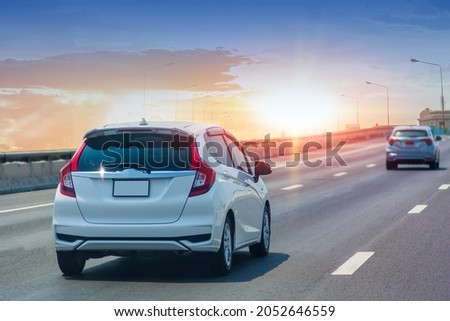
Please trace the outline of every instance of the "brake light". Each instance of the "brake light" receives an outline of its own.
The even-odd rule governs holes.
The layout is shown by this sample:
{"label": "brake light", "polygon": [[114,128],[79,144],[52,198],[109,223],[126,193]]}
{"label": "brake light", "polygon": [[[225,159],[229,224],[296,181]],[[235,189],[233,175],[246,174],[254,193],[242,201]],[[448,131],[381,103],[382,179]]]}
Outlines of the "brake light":
{"label": "brake light", "polygon": [[76,197],[75,189],[74,186],[71,173],[78,171],[78,162],[81,154],[85,146],[85,142],[83,142],[79,149],[76,152],[72,158],[60,171],[60,177],[59,181],[61,194],[71,197]]}
{"label": "brake light", "polygon": [[423,139],[424,143],[425,141],[427,145],[430,146],[431,146],[433,142],[431,138],[427,138]]}
{"label": "brake light", "polygon": [[388,143],[388,144],[392,146],[397,140],[393,138],[389,138]]}
{"label": "brake light", "polygon": [[192,155],[191,162],[191,170],[197,170],[196,176],[189,195],[190,197],[204,194],[210,190],[215,181],[215,171],[200,158],[194,139],[190,137],[191,155]]}

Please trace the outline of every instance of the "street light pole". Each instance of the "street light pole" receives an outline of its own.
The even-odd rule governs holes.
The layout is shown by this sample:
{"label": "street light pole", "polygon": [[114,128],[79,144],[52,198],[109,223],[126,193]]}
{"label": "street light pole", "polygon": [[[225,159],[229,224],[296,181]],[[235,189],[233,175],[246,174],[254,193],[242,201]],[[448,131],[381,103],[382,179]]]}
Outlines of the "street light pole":
{"label": "street light pole", "polygon": [[445,111],[444,102],[443,83],[443,75],[442,66],[438,64],[434,63],[428,62],[423,61],[412,58],[409,60],[414,63],[418,63],[417,62],[431,65],[438,66],[440,69],[441,90],[441,98],[442,118],[442,129],[445,134],[446,129],[445,122]]}
{"label": "street light pole", "polygon": [[167,63],[148,67],[144,69],[144,88],[143,86],[144,92],[144,96],[143,109],[143,113],[142,117],[146,116],[145,115],[146,96],[146,88],[147,80],[146,82],[147,76],[147,72],[150,70],[162,67],[171,66],[175,64],[174,62],[169,62]]}
{"label": "street light pole", "polygon": [[340,95],[343,97],[351,98],[356,100],[356,108],[357,106],[356,110],[357,124],[359,126],[360,126],[359,115],[359,99],[358,97],[342,94]]}
{"label": "street light pole", "polygon": [[390,126],[390,115],[389,98],[389,91],[388,87],[384,85],[378,84],[368,81],[366,81],[366,84],[378,86],[385,88],[387,92],[387,125]]}
{"label": "street light pole", "polygon": [[179,90],[193,88],[198,86],[197,84],[193,84],[188,86],[187,86],[176,89],[175,106],[175,121],[179,120],[178,119],[178,109],[177,105],[178,99],[178,92]]}

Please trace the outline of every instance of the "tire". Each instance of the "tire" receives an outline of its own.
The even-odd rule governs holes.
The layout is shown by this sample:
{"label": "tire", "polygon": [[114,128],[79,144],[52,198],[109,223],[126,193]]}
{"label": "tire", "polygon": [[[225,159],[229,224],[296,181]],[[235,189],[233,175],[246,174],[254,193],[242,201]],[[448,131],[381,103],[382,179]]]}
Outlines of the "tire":
{"label": "tire", "polygon": [[56,251],[59,268],[64,275],[71,276],[80,275],[85,267],[86,259],[80,255],[73,251]]}
{"label": "tire", "polygon": [[440,164],[439,163],[439,159],[436,159],[434,162],[429,164],[429,168],[432,170],[440,169],[439,168]]}
{"label": "tire", "polygon": [[261,235],[260,242],[256,244],[250,246],[249,249],[251,256],[256,257],[264,257],[268,255],[270,246],[271,225],[270,220],[269,208],[266,206],[264,210],[262,224]]}
{"label": "tire", "polygon": [[230,219],[227,215],[224,225],[222,236],[221,245],[219,251],[211,254],[210,259],[210,267],[213,274],[221,276],[227,275],[231,271],[233,260],[233,231]]}
{"label": "tire", "polygon": [[389,170],[397,169],[398,167],[398,165],[394,162],[386,161],[386,169]]}

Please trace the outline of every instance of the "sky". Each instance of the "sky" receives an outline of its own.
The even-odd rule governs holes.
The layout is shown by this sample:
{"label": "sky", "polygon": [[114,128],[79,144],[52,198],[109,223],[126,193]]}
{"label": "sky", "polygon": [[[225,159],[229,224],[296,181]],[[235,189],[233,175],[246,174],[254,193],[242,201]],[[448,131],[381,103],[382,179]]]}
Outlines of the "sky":
{"label": "sky", "polygon": [[0,151],[40,150],[76,148],[87,130],[109,123],[140,120],[143,116],[151,120],[173,120],[215,123],[227,127],[241,139],[262,138],[269,133],[272,137],[315,134],[345,129],[346,125],[359,124],[364,128],[387,124],[388,114],[391,124],[416,124],[421,110],[428,108],[439,111],[441,93],[440,70],[438,66],[410,62],[412,58],[442,66],[444,96],[450,96],[450,3],[446,1],[248,0],[207,1],[203,0],[41,0],[0,1]]}

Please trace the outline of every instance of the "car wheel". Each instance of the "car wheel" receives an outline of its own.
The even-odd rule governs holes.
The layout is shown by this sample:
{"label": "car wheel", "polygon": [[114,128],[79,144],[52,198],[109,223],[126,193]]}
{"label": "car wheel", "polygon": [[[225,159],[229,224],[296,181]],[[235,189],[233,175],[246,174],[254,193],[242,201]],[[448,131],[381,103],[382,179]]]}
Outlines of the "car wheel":
{"label": "car wheel", "polygon": [[210,260],[210,265],[212,272],[216,275],[227,275],[231,271],[233,260],[233,232],[231,224],[229,217],[227,217],[225,221],[222,236],[221,244],[220,248],[218,252],[212,254]]}
{"label": "car wheel", "polygon": [[438,169],[439,167],[439,161],[434,161],[436,162],[433,162],[429,164],[429,168],[432,170]]}
{"label": "car wheel", "polygon": [[267,206],[264,211],[262,225],[261,235],[260,242],[249,247],[250,253],[253,257],[262,257],[267,256],[269,252],[270,242],[271,229],[270,222],[269,208]]}
{"label": "car wheel", "polygon": [[73,251],[57,251],[57,258],[59,267],[61,271],[65,275],[80,275],[83,270],[85,266],[86,259],[77,253]]}
{"label": "car wheel", "polygon": [[395,162],[387,161],[386,162],[386,169],[389,170],[397,169],[398,167],[398,166]]}

